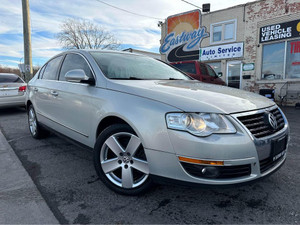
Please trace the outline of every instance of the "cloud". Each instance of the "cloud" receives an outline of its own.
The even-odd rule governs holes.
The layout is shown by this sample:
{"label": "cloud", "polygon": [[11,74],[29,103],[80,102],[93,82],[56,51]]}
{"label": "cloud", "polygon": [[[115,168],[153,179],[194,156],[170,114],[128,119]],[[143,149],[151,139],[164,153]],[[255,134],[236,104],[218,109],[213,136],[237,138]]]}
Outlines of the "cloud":
{"label": "cloud", "polygon": [[9,64],[19,64],[20,62],[21,61],[13,60],[8,60],[10,59],[2,60],[0,58],[0,62],[2,65],[2,63],[6,65]]}
{"label": "cloud", "polygon": [[[96,0],[68,0],[58,1],[30,0],[31,27],[32,35],[32,53],[34,62],[42,63],[61,51],[61,47],[54,37],[60,30],[60,26],[66,19],[70,18],[87,19],[102,26],[107,30],[113,33],[116,37],[124,46],[129,45],[142,50],[149,50],[158,49],[160,44],[160,29],[157,25],[158,20],[153,19],[130,14],[108,6]],[[16,61],[23,56],[22,17],[22,8],[21,1],[11,0],[1,0],[0,17],[1,24],[0,29],[0,56],[15,57],[15,59],[9,62]],[[194,9],[194,7],[179,0],[153,0],[149,1],[127,0],[103,0],[103,1],[115,6],[143,15],[160,18],[164,19],[171,15]],[[248,2],[248,0],[229,0],[223,1],[215,0],[211,0],[211,9],[214,10]],[[197,5],[199,2],[195,0],[190,0],[190,2]]]}

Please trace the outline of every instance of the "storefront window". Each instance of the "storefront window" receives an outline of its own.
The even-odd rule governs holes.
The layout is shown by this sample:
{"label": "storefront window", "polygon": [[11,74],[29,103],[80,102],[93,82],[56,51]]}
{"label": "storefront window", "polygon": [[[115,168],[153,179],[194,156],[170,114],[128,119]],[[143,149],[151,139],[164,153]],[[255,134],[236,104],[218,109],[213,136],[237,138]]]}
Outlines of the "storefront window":
{"label": "storefront window", "polygon": [[221,62],[215,62],[211,63],[206,63],[211,66],[212,70],[213,68],[216,73],[217,75],[220,71],[221,73]]}
{"label": "storefront window", "polygon": [[293,41],[288,41],[287,43],[286,62],[286,78],[300,78],[300,40],[295,40]]}
{"label": "storefront window", "polygon": [[277,79],[281,79],[283,78],[284,70],[284,62],[285,46],[285,42],[281,42],[279,43],[271,44],[267,44],[263,46],[263,51],[262,72],[262,79],[268,79],[266,80],[272,79],[270,80]]}

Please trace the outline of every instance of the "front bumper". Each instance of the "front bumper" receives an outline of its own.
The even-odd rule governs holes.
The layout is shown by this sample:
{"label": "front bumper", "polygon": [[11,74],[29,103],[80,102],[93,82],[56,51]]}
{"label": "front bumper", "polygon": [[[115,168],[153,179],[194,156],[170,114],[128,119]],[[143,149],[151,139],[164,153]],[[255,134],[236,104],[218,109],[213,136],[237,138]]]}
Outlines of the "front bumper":
{"label": "front bumper", "polygon": [[[191,183],[215,185],[224,185],[248,182],[268,175],[275,171],[285,162],[286,156],[287,146],[278,159],[274,161],[271,156],[271,151],[274,141],[288,138],[289,134],[288,124],[282,112],[285,121],[285,125],[283,129],[267,137],[257,139],[249,132],[245,126],[236,119],[238,115],[231,115],[230,119],[235,125],[237,130],[237,134],[232,134],[220,135],[214,134],[208,137],[197,137],[185,132],[172,130],[168,130],[169,137],[174,149],[175,154],[151,149],[146,149],[147,159],[149,163],[151,174],[163,177]],[[215,178],[202,176],[201,172],[203,168],[213,167],[210,165],[188,163],[188,164],[178,161],[180,156],[194,159],[205,160],[221,161],[225,164],[222,166],[215,166],[219,171],[220,176]],[[239,169],[245,171],[245,173],[239,173]]]}

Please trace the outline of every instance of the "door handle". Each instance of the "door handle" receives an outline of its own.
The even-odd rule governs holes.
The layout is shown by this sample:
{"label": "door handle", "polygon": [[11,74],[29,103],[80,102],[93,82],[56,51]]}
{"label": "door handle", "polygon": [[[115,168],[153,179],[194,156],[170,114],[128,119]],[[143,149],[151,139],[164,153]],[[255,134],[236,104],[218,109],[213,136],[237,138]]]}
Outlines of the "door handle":
{"label": "door handle", "polygon": [[35,87],[33,90],[34,92],[38,92],[38,88]]}
{"label": "door handle", "polygon": [[58,97],[58,93],[55,91],[51,91],[51,93],[50,91],[51,95],[56,97],[57,95]]}

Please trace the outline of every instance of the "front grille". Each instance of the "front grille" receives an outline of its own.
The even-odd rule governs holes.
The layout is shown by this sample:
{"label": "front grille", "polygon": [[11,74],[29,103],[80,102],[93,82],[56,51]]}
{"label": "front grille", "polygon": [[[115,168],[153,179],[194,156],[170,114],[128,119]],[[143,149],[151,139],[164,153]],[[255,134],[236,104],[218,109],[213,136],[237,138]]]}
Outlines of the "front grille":
{"label": "front grille", "polygon": [[281,157],[274,161],[273,162],[273,158],[271,157],[269,157],[265,159],[260,161],[260,172],[263,173],[268,170],[275,166],[281,159],[282,161],[283,156],[281,156]]}
{"label": "front grille", "polygon": [[283,117],[281,113],[278,108],[268,111],[270,112],[276,117],[277,123],[277,129],[272,129],[269,125],[265,120],[265,112],[262,112],[250,115],[243,116],[237,117],[248,129],[256,138],[261,138],[275,133],[283,128],[285,124],[284,121]]}
{"label": "front grille", "polygon": [[203,174],[202,171],[205,168],[211,167],[212,166],[198,165],[189,163],[181,162],[181,164],[187,173],[188,173],[193,176],[201,178],[223,179],[226,178],[236,178],[245,176],[249,176],[251,173],[251,166],[250,164],[234,166],[216,166],[215,168],[219,169],[218,170],[218,176],[216,177],[208,177]]}

